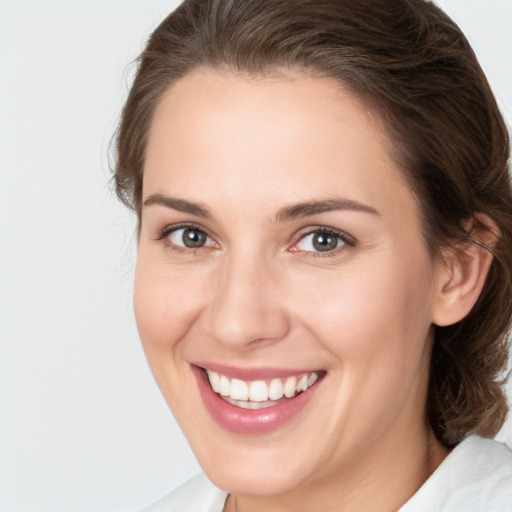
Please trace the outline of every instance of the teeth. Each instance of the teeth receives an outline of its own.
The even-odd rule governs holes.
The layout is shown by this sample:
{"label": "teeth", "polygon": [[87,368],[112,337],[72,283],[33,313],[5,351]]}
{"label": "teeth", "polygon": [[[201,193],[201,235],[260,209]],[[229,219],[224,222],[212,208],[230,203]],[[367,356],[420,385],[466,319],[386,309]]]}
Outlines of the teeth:
{"label": "teeth", "polygon": [[248,401],[248,385],[244,381],[236,379],[232,379],[231,383],[230,398],[236,400],[243,400]]}
{"label": "teeth", "polygon": [[249,400],[257,402],[263,402],[268,400],[269,394],[268,387],[264,381],[255,381],[250,383],[249,390]]}
{"label": "teeth", "polygon": [[219,393],[224,396],[230,396],[231,387],[230,382],[228,378],[224,376],[220,376],[219,389]]}
{"label": "teeth", "polygon": [[211,387],[217,393],[219,393],[220,389],[220,378],[218,374],[214,372],[209,372],[208,375]]}
{"label": "teeth", "polygon": [[273,400],[277,400],[281,398],[282,398],[283,394],[284,394],[283,385],[280,379],[273,379],[270,383],[268,394],[269,399]]}
{"label": "teeth", "polygon": [[305,391],[308,387],[308,379],[307,375],[304,375],[299,381],[297,385],[297,391],[300,392],[301,392]]}
{"label": "teeth", "polygon": [[248,409],[260,409],[270,407],[277,404],[279,402],[269,400],[262,402],[236,400],[234,400],[228,397],[224,399],[233,405],[243,408]]}
{"label": "teeth", "polygon": [[290,398],[295,396],[297,389],[297,380],[295,377],[291,377],[286,380],[286,382],[284,386],[284,393],[287,398]]}
{"label": "teeth", "polygon": [[304,392],[318,380],[319,376],[316,372],[295,376],[289,377],[285,379],[274,378],[268,383],[262,380],[248,382],[238,379],[230,379],[211,370],[206,370],[210,384],[214,392],[218,393],[224,397],[228,402],[243,408],[254,409],[269,407],[276,404],[276,401],[282,399],[284,395],[287,398],[292,398],[298,394]]}

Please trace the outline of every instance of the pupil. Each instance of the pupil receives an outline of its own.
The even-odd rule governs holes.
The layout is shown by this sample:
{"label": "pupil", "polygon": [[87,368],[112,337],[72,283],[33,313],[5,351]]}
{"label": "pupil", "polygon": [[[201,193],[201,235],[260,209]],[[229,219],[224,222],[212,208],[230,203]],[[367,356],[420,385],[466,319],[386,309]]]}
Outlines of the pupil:
{"label": "pupil", "polygon": [[191,248],[203,247],[206,241],[206,236],[203,232],[196,230],[190,229],[186,229],[183,233],[183,242],[185,246]]}
{"label": "pupil", "polygon": [[323,233],[319,233],[314,236],[313,241],[313,246],[319,251],[329,251],[337,248],[337,239],[335,236]]}

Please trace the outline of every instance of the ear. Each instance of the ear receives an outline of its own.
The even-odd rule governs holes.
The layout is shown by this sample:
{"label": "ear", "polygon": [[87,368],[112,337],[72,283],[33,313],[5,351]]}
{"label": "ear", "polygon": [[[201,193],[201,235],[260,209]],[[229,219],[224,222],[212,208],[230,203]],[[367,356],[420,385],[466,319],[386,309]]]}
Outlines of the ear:
{"label": "ear", "polygon": [[440,326],[446,326],[454,324],[461,320],[470,312],[477,300],[483,288],[493,259],[492,250],[499,238],[499,230],[495,222],[489,217],[483,214],[477,214],[465,227],[469,235],[467,240],[443,251],[443,260],[437,270],[436,281],[437,291],[433,311],[433,324]]}

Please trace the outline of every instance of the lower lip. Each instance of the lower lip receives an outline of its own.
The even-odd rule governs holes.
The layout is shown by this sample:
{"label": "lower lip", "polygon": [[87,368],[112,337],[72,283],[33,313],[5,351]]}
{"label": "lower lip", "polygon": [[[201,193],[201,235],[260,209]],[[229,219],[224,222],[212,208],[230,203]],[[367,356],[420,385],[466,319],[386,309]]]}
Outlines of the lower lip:
{"label": "lower lip", "polygon": [[289,421],[303,409],[312,397],[320,381],[295,397],[273,406],[260,409],[244,409],[233,405],[223,400],[211,388],[204,370],[194,365],[193,370],[199,385],[199,389],[207,410],[216,422],[225,429],[231,432],[248,435],[264,434],[277,429]]}

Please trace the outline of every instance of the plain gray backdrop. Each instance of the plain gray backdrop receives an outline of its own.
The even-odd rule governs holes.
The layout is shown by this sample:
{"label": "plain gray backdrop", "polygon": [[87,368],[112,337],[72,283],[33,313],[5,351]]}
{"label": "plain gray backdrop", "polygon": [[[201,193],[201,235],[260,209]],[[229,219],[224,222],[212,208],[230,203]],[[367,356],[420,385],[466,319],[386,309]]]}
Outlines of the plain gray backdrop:
{"label": "plain gray backdrop", "polygon": [[[170,0],[0,0],[0,512],[102,512],[133,511],[151,503],[200,470],[150,375],[138,339],[131,305],[132,277],[135,255],[133,217],[114,199],[109,181],[108,146],[134,70],[130,63],[136,57],[149,33],[179,2]],[[512,0],[439,0],[439,4],[462,26],[479,57],[509,122],[512,118]],[[512,428],[510,420],[499,437],[512,445]]]}

